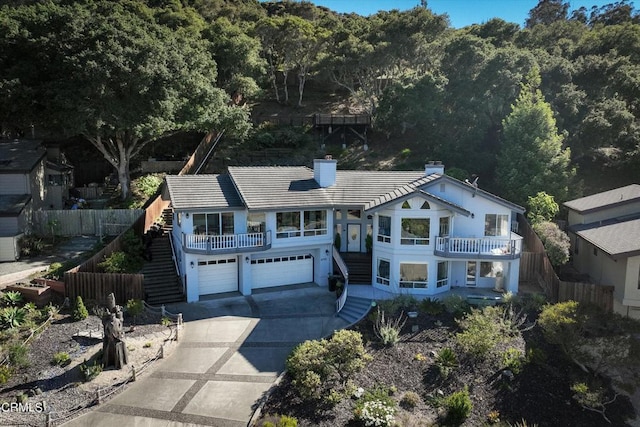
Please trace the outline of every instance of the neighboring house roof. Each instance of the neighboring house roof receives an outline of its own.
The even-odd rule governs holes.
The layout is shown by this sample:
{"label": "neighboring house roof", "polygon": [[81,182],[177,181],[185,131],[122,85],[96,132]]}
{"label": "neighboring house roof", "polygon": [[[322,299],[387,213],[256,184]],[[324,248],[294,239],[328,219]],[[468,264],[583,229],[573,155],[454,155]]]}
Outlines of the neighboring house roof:
{"label": "neighboring house roof", "polygon": [[180,176],[170,175],[166,176],[166,180],[172,205],[177,210],[192,210],[212,208],[217,208],[222,209],[243,207],[242,202],[237,193],[228,175],[212,175],[184,175]]}
{"label": "neighboring house roof", "polygon": [[563,203],[567,208],[583,214],[589,213],[622,205],[635,202],[640,202],[640,185],[636,184],[632,184],[627,186],[618,188],[573,200]]}
{"label": "neighboring house roof", "polygon": [[640,218],[636,217],[630,220],[622,221],[612,220],[607,223],[586,225],[575,229],[576,234],[608,254],[613,258],[617,259],[640,255]]}
{"label": "neighboring house roof", "polygon": [[14,217],[19,215],[29,202],[31,199],[31,195],[26,194],[24,195],[0,195],[0,217]]}
{"label": "neighboring house roof", "polygon": [[8,174],[11,173],[30,173],[46,155],[46,149],[42,146],[40,141],[22,140],[0,141],[0,173]]}

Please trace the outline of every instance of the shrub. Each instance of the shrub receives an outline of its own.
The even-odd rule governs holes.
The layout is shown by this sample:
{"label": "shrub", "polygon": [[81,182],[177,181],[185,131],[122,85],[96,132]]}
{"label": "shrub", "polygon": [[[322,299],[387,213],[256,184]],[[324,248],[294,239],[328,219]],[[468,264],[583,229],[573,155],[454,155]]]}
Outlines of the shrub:
{"label": "shrub", "polygon": [[6,365],[0,365],[0,384],[4,384],[8,382],[12,375],[12,371],[10,367]]}
{"label": "shrub", "polygon": [[140,315],[144,310],[143,300],[133,299],[131,299],[127,301],[126,306],[127,312],[134,318],[134,322],[138,315]]}
{"label": "shrub", "polygon": [[337,332],[328,340],[309,340],[297,346],[288,357],[286,363],[287,370],[292,377],[292,383],[303,399],[318,398],[323,395],[328,395],[330,391],[339,385],[344,386],[352,375],[361,370],[370,358],[365,351],[361,334],[354,331],[342,330]]}
{"label": "shrub", "polygon": [[423,312],[432,316],[437,316],[443,313],[445,309],[443,303],[437,300],[433,300],[426,298],[420,302],[419,309]]}
{"label": "shrub", "polygon": [[501,342],[505,341],[508,337],[506,337],[502,325],[502,312],[500,307],[486,307],[481,310],[474,309],[462,319],[458,321],[459,325],[462,329],[462,332],[456,334],[456,341],[465,352],[469,353],[478,358],[484,358]]}
{"label": "shrub", "polygon": [[421,400],[420,396],[416,392],[412,391],[409,391],[405,393],[400,401],[400,405],[404,408],[409,410],[413,409],[420,404]]}
{"label": "shrub", "polygon": [[362,421],[365,426],[389,426],[393,425],[395,420],[394,416],[396,411],[395,408],[385,403],[385,402],[373,400],[364,402],[361,407],[357,407],[354,412],[355,417],[359,420]]}
{"label": "shrub", "polygon": [[581,332],[583,321],[578,314],[578,303],[574,301],[568,301],[545,306],[539,316],[538,322],[542,329],[545,338],[550,342],[559,345],[566,355],[570,355],[573,350],[575,350],[581,338]]}
{"label": "shrub", "polygon": [[161,318],[160,323],[163,326],[171,326],[173,322],[172,321],[170,318],[165,316]]}
{"label": "shrub", "polygon": [[84,304],[81,296],[77,295],[76,300],[72,314],[72,317],[74,321],[80,321],[85,319],[88,317],[88,313],[87,309]]}
{"label": "shrub", "polygon": [[80,366],[80,370],[82,374],[84,382],[88,382],[91,381],[97,377],[101,373],[103,368],[101,364],[96,360],[92,364],[88,364],[86,360]]}
{"label": "shrub", "polygon": [[500,422],[500,412],[497,410],[493,410],[489,412],[487,416],[487,420],[489,424],[496,424]]}
{"label": "shrub", "polygon": [[414,297],[410,295],[399,295],[392,299],[386,300],[381,301],[378,303],[379,309],[389,314],[393,315],[402,311],[410,311],[418,307],[418,300]]}
{"label": "shrub", "polygon": [[556,267],[563,265],[569,260],[570,241],[568,235],[560,229],[557,224],[550,222],[541,222],[534,225],[533,228],[540,238],[543,244],[548,257],[552,265]]}
{"label": "shrub", "polygon": [[71,362],[70,355],[66,352],[58,352],[53,355],[52,362],[50,362],[54,365],[61,366],[65,366]]}
{"label": "shrub", "polygon": [[24,324],[27,312],[23,308],[13,307],[5,307],[0,310],[0,324],[2,328],[6,329],[10,329],[17,328]]}
{"label": "shrub", "polygon": [[158,175],[154,174],[150,174],[142,176],[136,180],[136,184],[137,188],[142,194],[148,198],[152,197],[157,193],[159,188],[163,182],[162,178]]}
{"label": "shrub", "polygon": [[7,291],[2,294],[2,303],[6,306],[10,307],[14,307],[20,305],[23,301],[23,295],[18,291]]}
{"label": "shrub", "polygon": [[571,386],[571,390],[574,392],[573,399],[585,409],[598,413],[610,424],[612,423],[606,415],[607,406],[615,401],[617,394],[611,399],[607,400],[605,397],[604,390],[599,387],[590,387],[585,383],[575,383]]}
{"label": "shrub", "polygon": [[444,305],[446,311],[451,314],[455,317],[458,318],[462,316],[470,310],[470,306],[466,300],[462,296],[456,295],[449,295],[442,300],[442,304]]}
{"label": "shrub", "polygon": [[26,367],[29,365],[28,352],[28,347],[24,345],[20,344],[14,344],[9,347],[8,351],[9,363],[14,366],[21,367]]}
{"label": "shrub", "polygon": [[401,329],[406,324],[406,317],[403,321],[402,313],[395,319],[387,319],[384,312],[378,306],[378,314],[374,326],[374,332],[383,345],[388,346],[393,346],[399,341]]}
{"label": "shrub", "polygon": [[467,419],[471,412],[473,406],[466,386],[463,390],[453,393],[444,399],[444,405],[446,409],[446,422],[456,425],[459,425]]}
{"label": "shrub", "polygon": [[502,367],[509,370],[515,374],[519,374],[522,369],[523,360],[524,360],[522,353],[517,349],[513,348],[509,348],[502,353]]}
{"label": "shrub", "polygon": [[121,251],[116,251],[111,254],[104,259],[98,266],[107,273],[124,273],[131,272],[131,262],[127,254]]}
{"label": "shrub", "polygon": [[38,237],[34,235],[26,235],[21,237],[19,241],[21,255],[26,256],[24,257],[36,256],[40,254],[44,248],[44,244],[43,240]]}
{"label": "shrub", "polygon": [[454,368],[458,366],[458,362],[457,357],[455,353],[452,349],[448,348],[442,348],[439,352],[435,360],[435,363],[438,368],[439,373],[442,377],[446,379],[450,374]]}

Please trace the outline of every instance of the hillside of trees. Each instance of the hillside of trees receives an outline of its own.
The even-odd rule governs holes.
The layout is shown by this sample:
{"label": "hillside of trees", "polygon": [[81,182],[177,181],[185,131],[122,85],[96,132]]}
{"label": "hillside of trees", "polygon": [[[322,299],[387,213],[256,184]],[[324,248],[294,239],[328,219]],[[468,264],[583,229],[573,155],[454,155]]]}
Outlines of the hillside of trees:
{"label": "hillside of trees", "polygon": [[130,161],[146,146],[171,133],[189,130],[224,131],[226,136],[242,140],[251,135],[250,112],[253,101],[273,100],[295,111],[304,107],[309,88],[325,88],[326,97],[335,92],[344,97],[352,112],[371,113],[376,144],[389,153],[409,150],[412,154],[402,167],[418,167],[428,159],[442,160],[457,177],[481,176],[481,186],[523,205],[529,196],[545,190],[560,202],[580,195],[585,190],[600,190],[639,180],[640,160],[640,13],[626,0],[599,7],[571,10],[568,0],[542,0],[531,11],[524,27],[498,19],[460,29],[452,28],[446,15],[436,15],[425,5],[405,11],[383,11],[367,17],[351,14],[339,14],[303,1],[259,2],[255,0],[52,0],[44,3],[33,0],[12,0],[0,7],[0,123],[5,137],[40,135],[59,138],[82,135],[118,172],[121,185],[128,185]]}

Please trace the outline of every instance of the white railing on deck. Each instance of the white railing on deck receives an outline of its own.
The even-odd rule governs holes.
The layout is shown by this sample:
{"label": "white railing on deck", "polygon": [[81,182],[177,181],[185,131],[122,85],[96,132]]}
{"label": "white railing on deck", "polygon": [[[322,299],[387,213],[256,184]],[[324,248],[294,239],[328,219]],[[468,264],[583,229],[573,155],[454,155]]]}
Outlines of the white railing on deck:
{"label": "white railing on deck", "polygon": [[168,232],[171,249],[172,255],[172,259],[174,263],[174,267],[180,283],[184,293],[185,291],[186,293],[186,289],[184,289],[184,285],[183,283],[181,274],[178,265],[175,249],[173,243],[173,229]]}
{"label": "white railing on deck", "polygon": [[344,278],[344,286],[342,294],[340,296],[336,301],[336,313],[340,312],[344,306],[346,302],[348,291],[348,280],[349,276],[348,271],[346,264],[340,255],[338,250],[333,246],[333,259],[338,267],[341,273]]}
{"label": "white railing on deck", "polygon": [[447,253],[464,255],[468,254],[501,255],[513,255],[521,252],[521,240],[501,239],[475,238],[443,237],[438,237],[436,243],[436,250]]}
{"label": "white railing on deck", "polygon": [[256,232],[258,233],[251,233],[228,235],[219,235],[221,236],[208,235],[184,234],[184,244],[186,249],[200,250],[210,252],[226,250],[258,248],[270,244],[270,232],[264,233]]}

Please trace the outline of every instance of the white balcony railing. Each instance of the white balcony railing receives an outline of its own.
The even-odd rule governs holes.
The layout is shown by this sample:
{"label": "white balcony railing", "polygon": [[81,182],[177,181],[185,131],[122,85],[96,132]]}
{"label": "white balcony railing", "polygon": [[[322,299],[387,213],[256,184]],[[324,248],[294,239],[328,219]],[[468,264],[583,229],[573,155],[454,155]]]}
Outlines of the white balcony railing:
{"label": "white balcony railing", "polygon": [[271,243],[271,236],[270,232],[262,233],[251,233],[227,235],[221,235],[217,236],[213,235],[183,234],[184,244],[185,250],[198,251],[209,253],[222,252],[220,253],[236,252],[240,252],[244,250],[257,249],[270,247]]}
{"label": "white balcony railing", "polygon": [[522,239],[480,238],[444,237],[438,237],[436,241],[435,254],[441,256],[456,257],[477,256],[483,258],[501,258],[514,259],[520,257],[522,247]]}

